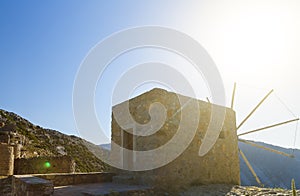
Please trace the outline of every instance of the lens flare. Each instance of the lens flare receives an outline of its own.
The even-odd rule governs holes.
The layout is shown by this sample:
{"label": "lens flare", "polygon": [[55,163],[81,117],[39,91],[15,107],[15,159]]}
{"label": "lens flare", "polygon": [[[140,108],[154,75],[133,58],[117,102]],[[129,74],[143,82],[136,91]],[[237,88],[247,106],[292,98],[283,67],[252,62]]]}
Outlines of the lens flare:
{"label": "lens flare", "polygon": [[50,162],[45,162],[44,165],[45,168],[50,168],[51,166]]}

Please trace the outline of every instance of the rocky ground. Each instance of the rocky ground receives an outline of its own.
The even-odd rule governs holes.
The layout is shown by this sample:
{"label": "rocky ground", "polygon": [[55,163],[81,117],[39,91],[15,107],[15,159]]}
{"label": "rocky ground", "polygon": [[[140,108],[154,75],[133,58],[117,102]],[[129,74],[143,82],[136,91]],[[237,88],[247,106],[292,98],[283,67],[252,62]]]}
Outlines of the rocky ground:
{"label": "rocky ground", "polygon": [[[199,196],[197,195],[218,196],[224,195],[229,196],[241,196],[239,195],[248,196],[266,196],[270,195],[275,196],[273,195],[282,196],[288,196],[292,195],[292,190],[288,190],[279,188],[262,188],[251,186],[241,186],[221,185],[204,185],[206,186],[201,186],[193,187],[180,194],[182,196]],[[300,190],[297,190],[297,194],[300,196]]]}

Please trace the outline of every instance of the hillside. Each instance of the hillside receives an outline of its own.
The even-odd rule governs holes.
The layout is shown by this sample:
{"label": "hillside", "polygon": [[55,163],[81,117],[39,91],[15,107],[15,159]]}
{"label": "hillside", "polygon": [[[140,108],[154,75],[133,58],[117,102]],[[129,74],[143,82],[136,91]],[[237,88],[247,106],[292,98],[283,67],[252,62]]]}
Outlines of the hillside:
{"label": "hillside", "polygon": [[46,129],[39,126],[35,125],[23,118],[11,112],[9,112],[0,109],[0,132],[11,131],[10,134],[12,138],[10,142],[14,142],[14,140],[22,140],[23,146],[21,154],[21,157],[26,158],[41,156],[52,156],[69,155],[75,160],[76,164],[76,172],[87,172],[106,171],[108,168],[106,164],[105,164],[91,153],[88,149],[85,144],[88,144],[90,150],[94,149],[93,148],[99,152],[99,147],[80,138],[79,137],[66,135],[54,130]]}

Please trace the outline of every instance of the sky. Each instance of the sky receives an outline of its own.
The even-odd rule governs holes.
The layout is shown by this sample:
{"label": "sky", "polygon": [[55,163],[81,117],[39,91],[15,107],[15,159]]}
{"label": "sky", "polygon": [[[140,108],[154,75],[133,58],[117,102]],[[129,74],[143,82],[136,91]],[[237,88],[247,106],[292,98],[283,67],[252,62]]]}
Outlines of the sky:
{"label": "sky", "polygon": [[[227,106],[229,106],[234,82],[238,82],[234,106],[237,116],[237,123],[242,120],[269,90],[274,89],[274,92],[242,127],[239,133],[294,118],[300,115],[300,94],[298,84],[300,84],[300,11],[300,2],[296,0],[281,1],[277,0],[238,0],[218,1],[214,0],[200,1],[137,1],[84,1],[80,0],[52,1],[14,1],[2,0],[0,4],[0,67],[0,86],[1,90],[0,103],[0,108],[17,113],[35,124],[48,128],[54,129],[70,135],[80,135],[77,130],[72,107],[72,97],[74,82],[78,71],[83,60],[94,46],[102,40],[114,33],[129,28],[148,25],[167,27],[183,32],[199,42],[203,46],[213,59],[222,77],[227,97]],[[188,66],[182,59],[165,51],[144,49],[140,51],[135,51],[116,60],[99,81],[96,91],[96,102],[97,114],[108,138],[110,133],[111,101],[109,96],[112,92],[113,85],[123,72],[119,71],[128,68],[138,62],[152,60],[161,61]],[[300,131],[295,133],[297,122],[291,124],[249,135],[243,138],[265,142],[280,146],[300,149]],[[199,89],[203,89],[203,95],[196,98],[203,99],[210,96],[209,91],[205,90],[205,82],[202,77]],[[133,92],[133,96],[153,87],[160,84],[147,84]]]}

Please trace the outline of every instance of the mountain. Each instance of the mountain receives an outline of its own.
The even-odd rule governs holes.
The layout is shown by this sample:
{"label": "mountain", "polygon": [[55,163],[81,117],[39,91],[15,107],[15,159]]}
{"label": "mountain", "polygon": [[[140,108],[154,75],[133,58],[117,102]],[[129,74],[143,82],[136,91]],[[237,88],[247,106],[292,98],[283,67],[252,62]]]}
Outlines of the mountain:
{"label": "mountain", "polygon": [[[289,149],[271,145],[260,142],[254,142],[254,143],[283,152],[294,155],[294,158],[291,158],[284,156],[271,152],[240,142],[238,147],[243,151],[262,183],[266,187],[271,187],[275,188],[278,187],[287,189],[291,187],[291,179],[295,178],[296,185],[300,183],[300,150],[294,149]],[[242,158],[240,158],[241,182],[242,186],[253,185],[257,186],[258,184],[246,165],[246,164]]]}
{"label": "mountain", "polygon": [[109,143],[105,144],[100,144],[99,146],[104,149],[110,151],[111,149],[111,144]]}
{"label": "mountain", "polygon": [[93,151],[101,152],[105,153],[103,149],[99,148],[99,146],[93,144],[73,135],[69,136],[54,130],[46,129],[39,126],[33,124],[27,120],[14,113],[5,111],[0,109],[0,136],[9,133],[11,138],[9,143],[18,143],[20,140],[23,145],[21,153],[21,157],[26,158],[41,156],[56,156],[67,155],[71,156],[74,160],[76,164],[76,172],[95,172],[106,171],[108,168],[108,166],[96,157],[92,152]]}

